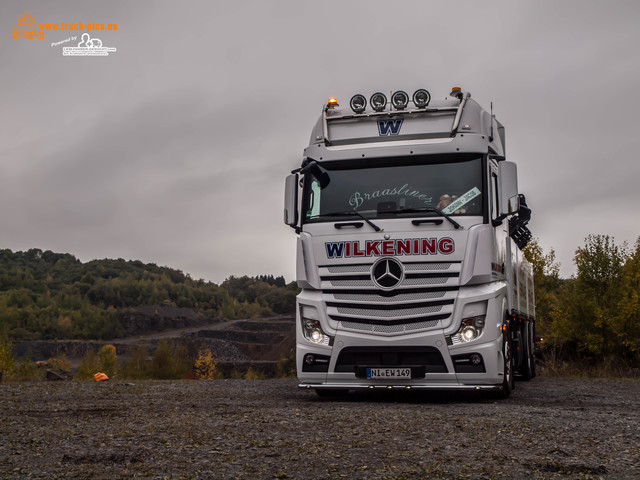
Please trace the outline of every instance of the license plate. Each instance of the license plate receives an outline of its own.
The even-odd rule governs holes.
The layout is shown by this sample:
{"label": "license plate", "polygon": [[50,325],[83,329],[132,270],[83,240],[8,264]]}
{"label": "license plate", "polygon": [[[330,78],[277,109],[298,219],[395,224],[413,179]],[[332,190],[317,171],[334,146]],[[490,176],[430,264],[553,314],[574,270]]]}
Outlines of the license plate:
{"label": "license plate", "polygon": [[411,368],[367,368],[367,379],[386,379],[411,378]]}

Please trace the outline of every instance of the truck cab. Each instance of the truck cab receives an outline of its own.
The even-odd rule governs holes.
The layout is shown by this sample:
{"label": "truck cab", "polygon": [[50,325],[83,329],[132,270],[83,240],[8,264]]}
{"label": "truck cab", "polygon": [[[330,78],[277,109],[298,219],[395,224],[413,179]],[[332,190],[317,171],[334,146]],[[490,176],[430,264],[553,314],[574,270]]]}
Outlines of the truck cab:
{"label": "truck cab", "polygon": [[512,391],[514,374],[529,379],[536,373],[533,353],[534,323],[532,270],[520,251],[531,236],[526,226],[531,213],[517,188],[517,165],[506,160],[504,127],[465,92],[455,87],[444,101],[432,102],[428,90],[418,89],[411,98],[403,91],[394,92],[389,103],[385,95],[377,91],[367,102],[364,94],[353,95],[349,109],[341,109],[336,99],[328,100],[314,128],[300,167],[292,171],[285,182],[285,221],[297,234],[297,283],[302,290],[297,299],[297,371],[301,388],[315,389],[322,396],[358,389],[466,389],[495,390],[506,397]]}

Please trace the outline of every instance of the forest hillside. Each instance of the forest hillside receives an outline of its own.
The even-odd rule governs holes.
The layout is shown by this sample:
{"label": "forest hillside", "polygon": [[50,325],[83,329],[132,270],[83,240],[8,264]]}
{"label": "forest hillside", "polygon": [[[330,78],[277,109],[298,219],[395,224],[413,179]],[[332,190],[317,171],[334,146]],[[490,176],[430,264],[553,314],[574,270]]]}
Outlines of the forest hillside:
{"label": "forest hillside", "polygon": [[113,339],[150,330],[191,327],[231,319],[293,314],[298,290],[294,282],[286,284],[284,278],[271,275],[230,277],[219,285],[201,280],[195,280],[180,270],[134,261],[104,259],[82,262],[71,254],[34,249],[24,251],[0,250],[0,328],[12,341],[63,339]]}

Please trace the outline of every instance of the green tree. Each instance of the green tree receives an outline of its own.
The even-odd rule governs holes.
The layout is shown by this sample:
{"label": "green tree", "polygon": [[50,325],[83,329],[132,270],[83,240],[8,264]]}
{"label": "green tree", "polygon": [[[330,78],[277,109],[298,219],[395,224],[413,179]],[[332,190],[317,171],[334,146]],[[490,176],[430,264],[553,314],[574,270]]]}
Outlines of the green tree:
{"label": "green tree", "polygon": [[625,360],[635,366],[640,365],[640,236],[635,243],[635,250],[631,253],[620,271],[619,296],[615,318],[615,331],[620,342],[621,354]]}
{"label": "green tree", "polygon": [[547,335],[551,329],[552,317],[552,311],[555,307],[557,302],[557,292],[560,284],[559,269],[560,264],[556,262],[556,254],[552,247],[546,254],[540,245],[538,239],[532,239],[523,250],[525,257],[533,265],[535,298],[536,320],[537,326],[540,334]]}
{"label": "green tree", "polygon": [[585,245],[577,249],[574,259],[577,269],[577,273],[572,302],[574,307],[570,313],[575,327],[577,345],[587,353],[602,356],[618,353],[617,343],[618,339],[615,333],[614,319],[620,296],[620,280],[619,275],[627,256],[625,245],[616,245],[613,237],[606,235],[589,235],[585,240]]}
{"label": "green tree", "polygon": [[523,250],[524,255],[533,266],[536,316],[536,336],[542,337],[543,341],[539,346],[543,352],[546,366],[552,370],[558,369],[564,350],[565,344],[571,335],[567,327],[566,316],[558,314],[566,305],[559,300],[562,292],[563,282],[559,276],[559,265],[556,261],[555,251],[551,248],[546,254],[541,246],[538,239],[532,239]]}

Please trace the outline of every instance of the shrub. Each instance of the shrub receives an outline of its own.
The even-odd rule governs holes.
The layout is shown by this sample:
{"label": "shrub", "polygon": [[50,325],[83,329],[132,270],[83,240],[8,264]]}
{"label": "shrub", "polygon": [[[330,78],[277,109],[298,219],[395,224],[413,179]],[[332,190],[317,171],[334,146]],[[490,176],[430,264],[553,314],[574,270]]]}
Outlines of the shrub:
{"label": "shrub", "polygon": [[9,379],[12,375],[15,368],[15,359],[13,351],[13,346],[6,333],[0,333],[0,382]]}
{"label": "shrub", "polygon": [[151,362],[151,377],[158,379],[178,379],[184,377],[189,370],[189,366],[185,359],[185,350],[183,346],[175,348],[172,342],[165,340],[161,340],[153,354]]}
{"label": "shrub", "polygon": [[28,349],[24,357],[19,365],[15,370],[16,376],[21,380],[26,380],[34,378],[38,375],[38,371],[35,363],[32,358],[32,354],[31,349]]}
{"label": "shrub", "polygon": [[195,379],[207,379],[209,380],[217,378],[217,364],[209,348],[198,352],[198,357],[195,362],[193,372]]}
{"label": "shrub", "polygon": [[99,363],[97,354],[93,350],[89,350],[89,352],[83,357],[79,366],[76,373],[77,378],[84,380],[88,380],[92,379],[94,374],[99,371]]}
{"label": "shrub", "polygon": [[150,364],[148,360],[148,353],[146,349],[141,346],[136,346],[131,353],[131,358],[124,362],[123,363],[120,370],[120,377],[131,379],[147,379],[151,377],[150,368]]}
{"label": "shrub", "polygon": [[295,377],[297,372],[296,371],[296,358],[295,351],[293,348],[286,357],[282,357],[278,362],[277,369],[277,375],[280,377]]}
{"label": "shrub", "polygon": [[253,369],[253,367],[249,367],[249,368],[245,374],[244,377],[245,380],[260,380],[265,378],[264,374],[260,373]]}
{"label": "shrub", "polygon": [[51,369],[57,370],[61,370],[67,372],[71,371],[71,362],[67,358],[65,354],[63,354],[56,357],[50,358],[47,362],[47,366]]}
{"label": "shrub", "polygon": [[113,345],[108,344],[101,347],[97,355],[98,365],[99,371],[106,374],[110,378],[116,377],[117,369],[117,359],[116,350]]}

